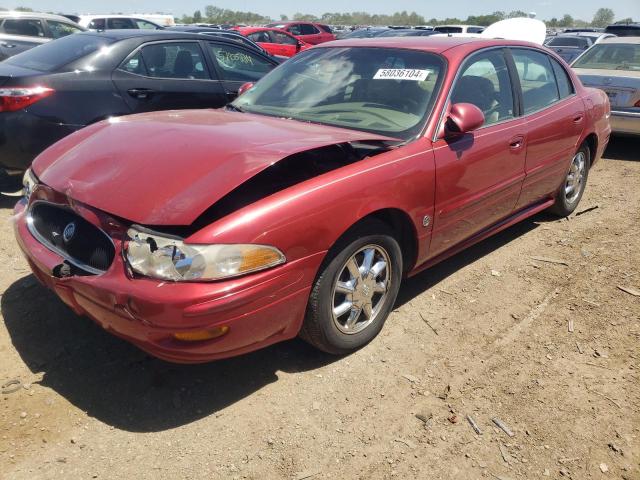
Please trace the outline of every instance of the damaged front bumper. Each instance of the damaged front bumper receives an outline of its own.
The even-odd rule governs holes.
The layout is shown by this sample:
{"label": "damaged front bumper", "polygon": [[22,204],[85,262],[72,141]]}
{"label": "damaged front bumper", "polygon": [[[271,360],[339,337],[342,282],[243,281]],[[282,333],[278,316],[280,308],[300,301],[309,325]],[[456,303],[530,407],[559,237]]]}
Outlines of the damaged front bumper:
{"label": "damaged front bumper", "polygon": [[[36,240],[27,227],[26,201],[22,200],[15,207],[14,229],[17,240],[35,276],[78,314],[89,316],[106,330],[132,343],[152,355],[169,361],[183,363],[196,363],[229,357],[255,350],[296,336],[302,323],[312,283],[325,251],[255,274],[219,282],[165,282],[148,278],[133,278],[128,275],[123,257],[121,240],[113,238],[117,253],[109,269],[101,275],[75,275],[60,277],[53,274],[64,261],[61,257]],[[187,341],[176,339],[175,334],[215,329],[217,327],[226,327],[224,335],[209,340]]]}

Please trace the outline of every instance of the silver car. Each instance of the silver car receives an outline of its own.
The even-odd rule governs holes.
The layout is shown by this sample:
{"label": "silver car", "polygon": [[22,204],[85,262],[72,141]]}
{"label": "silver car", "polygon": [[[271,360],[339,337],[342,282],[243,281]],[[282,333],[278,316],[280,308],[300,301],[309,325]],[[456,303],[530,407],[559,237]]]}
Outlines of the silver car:
{"label": "silver car", "polygon": [[585,86],[600,88],[606,92],[611,104],[611,125],[613,133],[636,135],[640,135],[640,37],[619,37],[617,38],[608,38],[590,48],[574,61],[571,66],[579,77]]}

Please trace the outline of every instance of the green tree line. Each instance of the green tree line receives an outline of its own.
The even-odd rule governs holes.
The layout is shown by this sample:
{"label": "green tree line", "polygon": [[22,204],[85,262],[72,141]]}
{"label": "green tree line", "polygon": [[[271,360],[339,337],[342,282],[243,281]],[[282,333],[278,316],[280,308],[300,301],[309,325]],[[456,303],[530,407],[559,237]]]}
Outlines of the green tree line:
{"label": "green tree line", "polygon": [[[328,12],[319,16],[297,12],[290,18],[286,15],[280,15],[279,21],[295,20],[300,21],[315,21],[328,24],[339,25],[401,25],[410,26],[425,25],[466,24],[486,26],[504,19],[518,17],[526,17],[528,13],[519,10],[509,12],[499,11],[484,15],[472,15],[465,18],[452,17],[443,19],[427,18],[415,12],[402,11],[391,14],[371,14],[367,12],[357,11],[349,13]],[[199,23],[222,24],[264,24],[270,22],[274,19],[252,12],[237,11],[208,5],[204,9],[204,13],[200,10],[195,11],[191,16],[185,15],[175,20],[180,23]],[[597,10],[591,21],[576,19],[572,15],[566,14],[559,18],[554,17],[545,21],[548,27],[553,28],[582,27],[604,27],[613,23],[632,23],[633,19],[627,18],[616,20],[613,9],[603,7]],[[16,11],[33,11],[27,7],[16,7]],[[0,10],[8,10],[1,6]]]}
{"label": "green tree line", "polygon": [[[408,26],[425,25],[460,24],[469,24],[485,26],[507,18],[526,17],[528,12],[516,10],[511,12],[499,11],[483,15],[472,15],[465,18],[452,17],[443,19],[427,18],[415,12],[402,11],[391,14],[372,14],[364,11],[346,12],[328,12],[319,16],[300,12],[296,13],[290,18],[286,15],[280,15],[279,21],[313,21],[336,25],[404,25]],[[267,23],[273,20],[255,13],[229,10],[210,5],[205,7],[204,14],[199,9],[191,16],[186,15],[176,20],[182,23],[245,24],[253,24]],[[549,27],[559,28],[592,26],[597,27],[602,27],[615,22],[615,14],[611,8],[600,8],[596,13],[591,21],[575,19],[568,13],[559,18],[552,18],[546,21]],[[619,20],[622,24],[634,21],[630,18]]]}

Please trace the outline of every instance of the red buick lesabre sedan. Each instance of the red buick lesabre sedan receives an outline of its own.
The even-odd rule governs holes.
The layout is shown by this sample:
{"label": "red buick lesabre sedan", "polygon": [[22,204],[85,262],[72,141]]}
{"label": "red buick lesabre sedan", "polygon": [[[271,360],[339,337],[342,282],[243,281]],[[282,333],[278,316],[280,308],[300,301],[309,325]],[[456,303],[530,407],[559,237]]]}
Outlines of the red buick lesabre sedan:
{"label": "red buick lesabre sedan", "polygon": [[34,274],[78,314],[86,314],[110,331],[158,357],[177,362],[201,362],[235,355],[298,336],[325,351],[342,355],[363,346],[378,334],[394,305],[402,278],[415,274],[470,245],[546,208],[562,216],[570,215],[580,201],[591,166],[600,158],[609,138],[609,103],[603,91],[585,88],[559,57],[544,48],[516,41],[410,37],[340,41],[306,50],[280,66],[223,110],[167,111],[116,118],[90,126],[60,141],[39,156],[25,177],[25,198],[16,205],[15,232]]}

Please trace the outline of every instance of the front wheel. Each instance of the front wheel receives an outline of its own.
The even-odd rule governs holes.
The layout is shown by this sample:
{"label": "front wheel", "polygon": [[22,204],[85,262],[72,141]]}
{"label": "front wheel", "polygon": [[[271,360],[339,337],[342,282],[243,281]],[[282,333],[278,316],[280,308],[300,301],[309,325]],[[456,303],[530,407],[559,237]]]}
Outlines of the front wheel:
{"label": "front wheel", "polygon": [[368,343],[379,333],[392,309],[399,290],[402,270],[402,253],[398,243],[384,223],[376,221],[370,221],[352,230],[331,250],[313,287],[300,336],[318,349],[334,354],[345,354],[356,350]]}
{"label": "front wheel", "polygon": [[577,207],[584,192],[588,176],[590,165],[590,150],[586,145],[582,145],[575,154],[572,159],[569,170],[561,187],[556,195],[555,203],[550,209],[551,212],[559,216],[565,217],[570,215]]}

